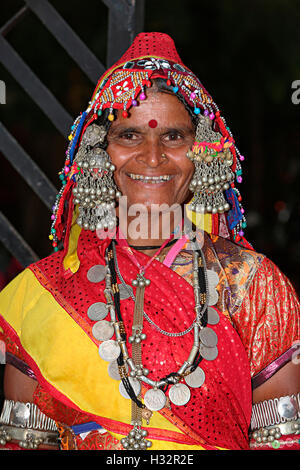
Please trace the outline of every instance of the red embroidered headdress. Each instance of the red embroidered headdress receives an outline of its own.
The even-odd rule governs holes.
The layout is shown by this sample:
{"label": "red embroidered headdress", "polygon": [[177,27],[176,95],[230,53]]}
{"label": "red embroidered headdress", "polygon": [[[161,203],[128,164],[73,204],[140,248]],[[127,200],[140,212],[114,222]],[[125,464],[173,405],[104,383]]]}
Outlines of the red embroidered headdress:
{"label": "red embroidered headdress", "polygon": [[[68,226],[73,212],[72,189],[75,183],[75,175],[78,170],[74,159],[82,137],[87,127],[101,116],[104,110],[107,110],[109,121],[115,120],[115,110],[123,110],[123,117],[128,116],[129,109],[133,106],[137,106],[139,101],[146,99],[146,89],[152,85],[152,80],[156,78],[163,78],[172,89],[174,93],[180,94],[196,115],[203,115],[210,118],[213,123],[213,129],[223,136],[221,141],[211,144],[196,141],[192,151],[196,154],[204,155],[208,146],[213,147],[216,152],[229,149],[232,156],[232,164],[231,169],[234,173],[236,182],[240,183],[242,170],[239,162],[243,159],[235,145],[231,132],[213,99],[198,79],[183,63],[176,50],[173,40],[167,34],[151,32],[139,34],[124,55],[100,78],[87,108],[74,122],[69,138],[70,142],[64,167],[60,175],[64,187],[59,194],[55,205],[50,238],[53,239],[54,249],[57,250],[57,241],[64,240],[68,233]],[[242,198],[233,181],[226,193],[227,201],[230,205],[230,209],[222,221],[224,228],[224,219],[231,239],[249,246],[243,237],[243,229],[246,223],[240,202]],[[221,218],[216,214],[212,214],[212,233],[220,234]]]}

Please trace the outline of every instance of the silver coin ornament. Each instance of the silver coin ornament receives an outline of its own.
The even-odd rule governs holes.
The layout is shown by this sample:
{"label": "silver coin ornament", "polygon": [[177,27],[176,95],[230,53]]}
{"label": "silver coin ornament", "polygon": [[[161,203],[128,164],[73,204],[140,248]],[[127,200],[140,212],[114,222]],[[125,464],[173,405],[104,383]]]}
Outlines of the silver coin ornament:
{"label": "silver coin ornament", "polygon": [[114,333],[114,328],[110,321],[104,320],[100,320],[93,325],[92,329],[92,333],[95,338],[99,341],[106,341],[111,339]]}
{"label": "silver coin ornament", "polygon": [[108,312],[108,305],[102,302],[96,302],[89,307],[87,313],[88,318],[94,321],[97,321],[102,320],[107,316]]}
{"label": "silver coin ornament", "polygon": [[147,408],[152,411],[158,411],[165,407],[167,399],[166,395],[165,394],[162,390],[158,389],[150,389],[148,390],[147,390],[144,396],[144,403]]}
{"label": "silver coin ornament", "polygon": [[98,283],[104,280],[107,272],[107,267],[102,265],[95,265],[89,269],[87,273],[87,278],[90,282],[94,283]]}
{"label": "silver coin ornament", "polygon": [[121,352],[120,347],[116,341],[112,340],[107,340],[100,344],[99,349],[99,354],[102,359],[108,362],[111,362],[115,360],[119,357],[120,353]]}
{"label": "silver coin ornament", "polygon": [[119,380],[121,380],[121,377],[119,373],[119,369],[118,366],[117,361],[113,361],[109,363],[108,368],[108,373],[111,378],[118,381]]}
{"label": "silver coin ornament", "polygon": [[188,386],[192,388],[198,388],[202,386],[205,381],[205,373],[201,367],[197,367],[193,372],[185,377],[185,381]]}
{"label": "silver coin ornament", "polygon": [[169,398],[172,403],[177,406],[182,406],[188,403],[189,399],[190,401],[191,394],[190,390],[188,386],[182,383],[172,385],[170,389],[169,390]]}
{"label": "silver coin ornament", "polygon": [[[129,381],[131,385],[136,396],[137,396],[140,394],[141,390],[141,384],[138,380],[131,377],[129,377]],[[129,399],[130,399],[130,397],[127,392],[124,386],[123,382],[121,382],[119,386],[119,389],[120,393],[124,398]]]}
{"label": "silver coin ornament", "polygon": [[215,271],[211,270],[207,270],[206,273],[208,282],[210,286],[215,287],[218,285],[219,281],[219,277],[218,275]]}
{"label": "silver coin ornament", "polygon": [[15,403],[13,407],[12,408],[11,414],[11,418],[14,422],[15,423],[22,427],[23,426],[24,426],[29,423],[28,422],[30,415],[30,411],[29,407],[24,403],[22,403],[18,402],[20,403]]}
{"label": "silver coin ornament", "polygon": [[216,333],[215,332],[215,331],[208,327],[205,327],[200,330],[199,337],[202,344],[207,347],[212,348],[216,346],[218,342],[218,338]]}
{"label": "silver coin ornament", "polygon": [[121,300],[125,300],[131,297],[132,294],[133,296],[133,291],[131,286],[126,284],[125,285],[121,284],[118,284],[119,291]]}
{"label": "silver coin ornament", "polygon": [[220,319],[218,312],[213,308],[212,307],[208,307],[207,312],[207,323],[211,325],[215,325],[219,323]]}
{"label": "silver coin ornament", "polygon": [[209,287],[208,304],[208,306],[212,306],[216,304],[217,304],[219,296],[219,295],[216,289],[214,288]]}
{"label": "silver coin ornament", "polygon": [[201,356],[203,357],[203,359],[210,361],[212,361],[216,359],[218,355],[218,350],[217,346],[213,347],[206,347],[204,344],[200,343],[199,351]]}
{"label": "silver coin ornament", "polygon": [[281,397],[278,402],[278,412],[279,414],[282,418],[291,419],[295,418],[297,416],[298,408],[296,400],[292,397],[286,396],[285,397]]}

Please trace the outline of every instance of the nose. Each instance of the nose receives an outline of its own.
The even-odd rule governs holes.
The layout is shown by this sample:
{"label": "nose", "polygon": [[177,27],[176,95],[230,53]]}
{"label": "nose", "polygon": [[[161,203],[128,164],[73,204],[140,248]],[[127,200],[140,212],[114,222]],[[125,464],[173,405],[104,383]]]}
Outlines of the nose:
{"label": "nose", "polygon": [[166,162],[167,160],[166,156],[164,152],[164,147],[161,142],[159,138],[156,138],[147,140],[144,145],[140,152],[136,158],[138,162],[142,163],[150,168],[154,168],[158,167]]}

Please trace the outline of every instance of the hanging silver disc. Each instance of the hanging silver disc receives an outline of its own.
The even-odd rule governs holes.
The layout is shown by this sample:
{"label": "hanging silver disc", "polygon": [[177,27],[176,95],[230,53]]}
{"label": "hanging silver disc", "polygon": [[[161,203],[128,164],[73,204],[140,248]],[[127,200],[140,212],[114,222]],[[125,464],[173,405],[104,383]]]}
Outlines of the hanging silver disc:
{"label": "hanging silver disc", "polygon": [[106,303],[102,302],[96,302],[89,307],[87,313],[88,318],[89,318],[94,321],[97,321],[102,320],[107,316],[108,312],[108,307]]}
{"label": "hanging silver disc", "polygon": [[123,300],[130,298],[133,293],[132,287],[129,285],[118,284],[118,286],[120,294],[120,299]]}
{"label": "hanging silver disc", "polygon": [[98,283],[104,280],[107,272],[107,267],[102,265],[95,265],[88,270],[87,274],[87,278],[90,282],[94,283]]}
{"label": "hanging silver disc", "polygon": [[107,340],[100,344],[99,349],[99,354],[102,359],[108,362],[111,362],[115,360],[119,357],[120,353],[121,352],[120,347],[116,341],[112,340]]}
{"label": "hanging silver disc", "polygon": [[92,333],[95,338],[99,341],[106,341],[111,339],[114,333],[114,328],[111,322],[104,320],[100,320],[93,325],[92,329]]}
{"label": "hanging silver disc", "polygon": [[20,403],[22,402],[16,402],[13,406],[11,412],[11,418],[16,425],[22,427],[27,425],[28,426],[30,415],[30,404]]}
{"label": "hanging silver disc", "polygon": [[[140,394],[141,390],[141,385],[139,381],[138,380],[131,377],[129,377],[129,381],[134,391],[136,396],[137,396]],[[119,389],[120,393],[124,398],[129,399],[130,399],[130,397],[127,392],[123,384],[123,382],[121,382],[119,386]]]}
{"label": "hanging silver disc", "polygon": [[205,381],[205,373],[201,367],[197,367],[192,373],[186,376],[185,377],[185,381],[188,386],[192,388],[198,388],[202,386]]}
{"label": "hanging silver disc", "polygon": [[218,342],[218,338],[216,333],[215,332],[215,331],[208,327],[204,327],[204,328],[200,330],[199,337],[202,344],[207,347],[212,348],[216,346]]}
{"label": "hanging silver disc", "polygon": [[214,308],[210,307],[208,307],[207,311],[207,315],[208,319],[207,320],[208,324],[213,325],[215,325],[219,323],[220,318],[218,313]]}
{"label": "hanging silver disc", "polygon": [[200,343],[199,351],[201,356],[205,359],[209,361],[215,360],[218,355],[218,350],[217,346],[213,347],[207,347]]}
{"label": "hanging silver disc", "polygon": [[209,289],[208,300],[208,305],[210,306],[215,305],[218,301],[219,296],[217,291],[214,287],[213,289]]}
{"label": "hanging silver disc", "polygon": [[284,397],[279,398],[277,409],[280,416],[287,419],[291,419],[296,417],[298,412],[298,407],[296,399],[294,397],[286,396]]}
{"label": "hanging silver disc", "polygon": [[208,282],[210,286],[215,287],[218,285],[219,281],[219,277],[218,275],[215,271],[211,270],[207,270],[206,273]]}
{"label": "hanging silver disc", "polygon": [[119,369],[118,366],[117,361],[112,361],[108,366],[108,373],[111,378],[115,380],[121,380],[121,377],[119,373]]}
{"label": "hanging silver disc", "polygon": [[172,385],[169,391],[169,398],[172,403],[177,406],[182,406],[188,403],[189,400],[191,395],[190,390],[188,386],[182,383]]}
{"label": "hanging silver disc", "polygon": [[148,389],[144,396],[144,403],[147,408],[152,411],[158,411],[165,407],[167,399],[166,395],[165,394],[162,390],[158,389]]}

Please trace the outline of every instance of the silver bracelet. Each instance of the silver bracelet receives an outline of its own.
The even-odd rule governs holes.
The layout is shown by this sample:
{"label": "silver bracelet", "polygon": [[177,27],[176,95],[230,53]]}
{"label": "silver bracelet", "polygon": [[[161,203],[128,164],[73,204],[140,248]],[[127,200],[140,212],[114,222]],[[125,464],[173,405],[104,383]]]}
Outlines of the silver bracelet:
{"label": "silver bracelet", "polygon": [[11,440],[15,440],[19,442],[20,447],[29,448],[37,448],[40,444],[56,446],[59,444],[59,436],[57,427],[55,421],[44,414],[39,409],[34,403],[26,403],[10,400],[5,400],[0,417],[0,445],[4,445]]}
{"label": "silver bracelet", "polygon": [[278,425],[286,423],[290,421],[297,421],[300,417],[300,393],[296,394],[297,395],[286,396],[263,401],[253,405],[251,419],[251,431],[266,427]]}

